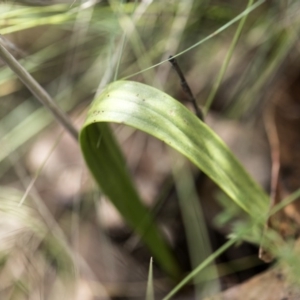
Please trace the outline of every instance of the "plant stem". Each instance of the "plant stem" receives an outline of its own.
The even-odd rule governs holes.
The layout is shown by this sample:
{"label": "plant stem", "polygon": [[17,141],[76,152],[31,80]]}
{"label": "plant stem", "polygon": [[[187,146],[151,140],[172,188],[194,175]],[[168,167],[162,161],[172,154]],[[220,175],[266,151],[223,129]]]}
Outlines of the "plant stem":
{"label": "plant stem", "polygon": [[180,79],[180,81],[183,91],[188,95],[189,99],[189,100],[192,104],[195,110],[197,116],[200,120],[204,121],[203,114],[201,110],[197,104],[196,100],[187,82],[183,73],[176,60],[173,56],[170,56],[169,59],[170,62],[177,73]]}
{"label": "plant stem", "polygon": [[224,244],[218,250],[213,253],[206,259],[196,268],[179,283],[174,289],[163,298],[163,300],[168,300],[172,298],[178,291],[190,281],[201,271],[205,268],[211,263],[220,255],[229,248],[236,243],[238,239],[237,238],[233,238],[229,240]]}
{"label": "plant stem", "polygon": [[4,46],[3,40],[0,35],[0,57],[27,87],[36,98],[51,112],[54,117],[67,131],[77,142],[78,140],[78,132],[67,115],[64,113],[50,96],[39,84],[23,67],[10,53]]}
{"label": "plant stem", "polygon": [[[211,91],[206,102],[204,109],[203,108],[204,115],[206,115],[213,101],[219,87],[221,83],[228,66],[239,38],[241,34],[244,24],[247,18],[248,14],[245,14],[239,23],[238,27],[236,31],[225,59],[223,63],[220,71]],[[250,6],[251,6],[254,1],[255,0],[249,0],[246,11]]]}

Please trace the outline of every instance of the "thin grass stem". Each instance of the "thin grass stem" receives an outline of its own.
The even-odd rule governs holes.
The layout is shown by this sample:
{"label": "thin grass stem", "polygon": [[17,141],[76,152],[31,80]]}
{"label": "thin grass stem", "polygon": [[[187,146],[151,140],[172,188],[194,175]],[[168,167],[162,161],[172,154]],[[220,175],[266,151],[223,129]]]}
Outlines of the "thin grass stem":
{"label": "thin grass stem", "polygon": [[[244,10],[243,12],[234,18],[229,22],[222,26],[211,34],[202,39],[193,45],[182,51],[173,56],[173,58],[175,58],[181,55],[186,53],[191,50],[195,48],[212,38],[219,34],[229,27],[234,24],[245,16],[247,15],[254,10],[264,3],[267,0],[262,0],[258,1],[253,5]],[[169,61],[169,59],[167,59],[160,62],[140,71],[122,78],[122,80],[125,80],[147,71],[156,67],[164,63]]]}
{"label": "thin grass stem", "polygon": [[77,142],[78,140],[78,132],[67,115],[62,111],[51,97],[27,71],[10,53],[4,46],[4,42],[0,36],[0,57],[27,87],[36,98],[51,112],[54,117],[66,130]]}
{"label": "thin grass stem", "polygon": [[[236,46],[247,18],[248,14],[247,14],[243,16],[243,17],[240,21],[237,29],[226,56],[216,80],[209,95],[203,110],[204,114],[205,115],[206,115],[213,101],[222,81],[231,59]],[[247,10],[253,4],[254,0],[249,0],[247,7]]]}
{"label": "thin grass stem", "polygon": [[271,216],[276,213],[282,209],[286,206],[290,204],[298,199],[299,199],[300,195],[300,188],[294,192],[279,203],[272,208],[270,212],[269,216]]}
{"label": "thin grass stem", "polygon": [[181,69],[178,64],[176,59],[172,56],[170,56],[169,59],[170,62],[177,73],[180,79],[180,82],[183,90],[187,95],[189,99],[193,106],[197,116],[200,120],[204,121],[203,113],[197,104],[196,100],[189,86]]}
{"label": "thin grass stem", "polygon": [[205,260],[178,284],[172,291],[163,298],[163,300],[168,300],[172,298],[177,292],[197,275],[220,255],[238,241],[239,237],[234,237],[226,242],[225,244],[212,254]]}

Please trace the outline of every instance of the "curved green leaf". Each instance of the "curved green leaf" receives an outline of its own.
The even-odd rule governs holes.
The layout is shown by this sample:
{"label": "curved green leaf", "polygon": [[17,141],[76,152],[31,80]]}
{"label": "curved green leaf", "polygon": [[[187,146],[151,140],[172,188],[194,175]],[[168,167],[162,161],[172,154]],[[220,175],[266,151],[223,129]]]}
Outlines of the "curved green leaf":
{"label": "curved green leaf", "polygon": [[[179,270],[176,261],[173,257],[171,252],[165,242],[162,238],[150,214],[140,199],[130,179],[129,173],[127,171],[125,162],[117,144],[111,131],[107,124],[103,123],[98,123],[90,124],[87,122],[80,134],[80,142],[82,151],[88,166],[102,190],[110,199],[123,217],[142,238],[164,270],[172,276],[179,277]],[[93,118],[93,123],[97,120]]]}
{"label": "curved green leaf", "polygon": [[[175,99],[156,89],[143,84],[127,81],[118,81],[109,85],[93,103],[80,136],[81,147],[88,166],[101,187],[130,225],[143,236],[144,241],[150,248],[157,261],[170,271],[174,263],[156,228],[151,222],[151,218],[142,204],[130,180],[125,167],[125,162],[108,127],[106,122],[122,123],[143,131],[163,141],[184,155],[205,173],[234,201],[252,217],[257,217],[267,212],[268,206],[267,196],[248,174],[221,139],[206,125]],[[144,228],[148,228],[146,236]]]}

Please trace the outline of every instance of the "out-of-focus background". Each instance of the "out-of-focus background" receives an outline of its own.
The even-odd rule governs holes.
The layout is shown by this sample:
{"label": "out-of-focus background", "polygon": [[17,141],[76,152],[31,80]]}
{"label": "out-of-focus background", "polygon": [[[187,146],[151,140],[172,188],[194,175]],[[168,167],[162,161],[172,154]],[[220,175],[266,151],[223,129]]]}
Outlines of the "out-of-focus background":
{"label": "out-of-focus background", "polygon": [[[274,184],[278,202],[300,187],[300,39],[300,3],[296,1],[260,1],[175,0],[107,1],[95,0],[55,1],[42,0],[6,1],[0,3],[0,33],[5,46],[69,115],[78,129],[82,126],[91,101],[108,83],[121,78],[145,83],[164,91],[193,110],[180,84],[179,78],[167,59],[171,55],[184,52],[176,58],[199,105],[208,109],[205,121],[226,143],[254,179],[270,194],[275,175],[271,171],[273,164],[280,164],[279,180]],[[4,63],[0,63],[0,299],[145,299],[151,253],[126,224],[107,198],[99,190],[84,163],[78,144],[55,122],[50,114],[31,94]],[[175,154],[163,143],[143,133],[122,125],[111,125],[124,152],[130,172],[144,202],[153,213],[156,221],[175,254],[184,276],[223,245],[232,230],[232,224],[243,224],[247,218],[212,182],[187,162],[181,178],[174,179],[172,165]],[[180,291],[173,299],[203,299],[219,293],[219,299],[296,299],[299,291],[292,289],[281,272],[267,271],[271,266],[258,259],[258,245],[250,241],[234,246],[217,258],[213,264]],[[297,202],[286,208],[278,226],[291,243],[299,233],[300,216]],[[177,283],[167,276],[154,261],[153,283],[156,299],[162,299]],[[196,223],[189,222],[190,200],[178,193],[177,181],[194,183],[194,194],[185,196],[197,199],[198,218]],[[246,18],[231,22],[248,7]]]}

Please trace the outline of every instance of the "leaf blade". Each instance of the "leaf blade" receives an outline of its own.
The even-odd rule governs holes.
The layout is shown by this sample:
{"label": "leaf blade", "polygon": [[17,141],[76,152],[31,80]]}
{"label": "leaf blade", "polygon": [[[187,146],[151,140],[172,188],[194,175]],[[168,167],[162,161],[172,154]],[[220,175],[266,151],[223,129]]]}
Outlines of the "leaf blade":
{"label": "leaf blade", "polygon": [[224,192],[251,216],[257,217],[257,214],[267,213],[268,205],[267,196],[248,174],[234,156],[225,144],[207,125],[202,122],[180,103],[168,95],[156,89],[140,83],[127,81],[118,81],[109,85],[95,101],[91,108],[86,121],[85,126],[91,125],[95,122],[109,122],[122,123],[136,128],[156,137],[172,147],[185,156],[197,166],[214,181],[215,181]]}
{"label": "leaf blade", "polygon": [[84,127],[80,134],[80,141],[81,147],[85,160],[101,189],[110,199],[126,221],[142,238],[164,270],[172,277],[177,278],[180,272],[177,263],[165,241],[163,239],[150,214],[146,208],[142,203],[130,179],[130,177],[125,166],[125,162],[114,138],[107,124],[103,123],[97,123],[92,126]]}

